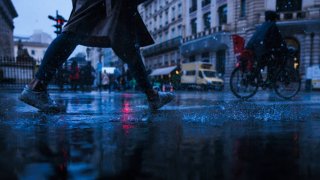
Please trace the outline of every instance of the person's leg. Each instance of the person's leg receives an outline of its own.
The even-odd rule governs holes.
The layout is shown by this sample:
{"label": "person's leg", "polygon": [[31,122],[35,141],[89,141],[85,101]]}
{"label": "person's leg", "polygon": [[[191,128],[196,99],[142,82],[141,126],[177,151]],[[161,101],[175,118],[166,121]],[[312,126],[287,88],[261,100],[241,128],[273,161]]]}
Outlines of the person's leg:
{"label": "person's leg", "polygon": [[52,113],[65,112],[65,107],[57,104],[54,100],[51,99],[47,91],[47,86],[49,82],[53,77],[57,70],[62,64],[62,63],[66,61],[69,56],[73,51],[77,45],[75,36],[70,34],[63,33],[59,36],[51,43],[46,52],[36,76],[24,89],[18,98],[23,102],[37,108],[42,111]]}
{"label": "person's leg", "polygon": [[57,69],[64,63],[77,46],[76,39],[75,35],[67,33],[63,33],[57,37],[50,45],[46,51],[46,52],[40,66],[38,71],[35,76],[35,79],[30,83],[30,87],[34,90],[39,90],[37,91],[45,90],[48,84],[52,79],[55,74]]}
{"label": "person's leg", "polygon": [[[136,45],[132,44],[125,44],[117,43],[112,46],[113,49],[117,56],[119,56],[122,60],[128,64],[129,71],[136,80],[138,85],[146,95],[148,100],[149,106],[151,110],[156,110],[160,108],[171,101],[174,97],[173,93],[161,92],[155,91],[152,86],[150,81],[149,81],[147,72],[143,63],[142,58],[140,52],[140,47]],[[126,42],[128,41],[124,41],[122,42]]]}
{"label": "person's leg", "polygon": [[147,95],[148,99],[153,98],[156,93],[153,89],[151,84],[148,78],[148,75],[144,65],[143,62],[140,52],[140,50],[139,46],[132,44],[133,45],[120,44],[112,46],[113,49],[116,55],[128,65],[129,70],[131,74],[136,80],[138,85],[143,91]]}

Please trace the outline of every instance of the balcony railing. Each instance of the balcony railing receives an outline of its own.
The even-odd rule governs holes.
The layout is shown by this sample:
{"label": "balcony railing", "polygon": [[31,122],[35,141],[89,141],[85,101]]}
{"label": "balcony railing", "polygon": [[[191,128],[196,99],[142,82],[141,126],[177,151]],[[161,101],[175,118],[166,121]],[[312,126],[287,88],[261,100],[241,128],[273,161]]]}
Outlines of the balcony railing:
{"label": "balcony railing", "polygon": [[213,27],[209,29],[203,31],[186,37],[184,38],[183,39],[183,43],[197,39],[207,36],[220,32],[229,32],[230,30],[230,25],[227,24],[223,24],[223,25],[215,27]]}
{"label": "balcony railing", "polygon": [[[287,21],[302,20],[311,19],[320,18],[320,8],[316,8],[306,11],[298,11],[284,12],[280,12],[278,13],[279,17],[279,21]],[[259,16],[258,14],[258,22],[256,23],[263,23],[265,18],[264,14],[260,14]]]}
{"label": "balcony railing", "polygon": [[147,48],[143,49],[143,55],[146,57],[151,56],[162,53],[163,52],[169,51],[171,50],[178,49],[181,44],[182,39],[180,35],[179,37],[174,38],[169,40],[152,46]]}
{"label": "balcony railing", "polygon": [[303,11],[297,11],[293,12],[283,12],[279,13],[280,19],[280,21],[293,20],[306,19],[307,17],[307,12]]}

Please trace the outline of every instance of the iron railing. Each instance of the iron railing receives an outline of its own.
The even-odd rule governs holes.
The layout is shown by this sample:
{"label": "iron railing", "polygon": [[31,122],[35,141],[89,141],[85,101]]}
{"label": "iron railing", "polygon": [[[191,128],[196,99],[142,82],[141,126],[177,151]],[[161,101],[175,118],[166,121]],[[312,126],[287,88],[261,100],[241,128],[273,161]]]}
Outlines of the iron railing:
{"label": "iron railing", "polygon": [[0,87],[1,89],[12,88],[21,88],[33,78],[36,70],[37,69],[36,62],[25,59],[17,59],[10,57],[0,57]]}

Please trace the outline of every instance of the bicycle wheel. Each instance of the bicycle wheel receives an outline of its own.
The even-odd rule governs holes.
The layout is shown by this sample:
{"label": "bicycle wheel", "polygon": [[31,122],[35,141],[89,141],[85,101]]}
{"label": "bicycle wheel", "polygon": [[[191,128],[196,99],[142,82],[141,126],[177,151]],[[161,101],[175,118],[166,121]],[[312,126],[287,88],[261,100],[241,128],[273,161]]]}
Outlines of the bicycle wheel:
{"label": "bicycle wheel", "polygon": [[301,81],[300,76],[298,71],[293,69],[289,69],[285,68],[287,69],[280,70],[277,75],[275,79],[274,85],[274,89],[277,95],[285,99],[290,99],[296,95],[300,91],[301,85]]}
{"label": "bicycle wheel", "polygon": [[233,94],[237,97],[243,99],[247,99],[255,95],[258,89],[258,81],[256,77],[252,77],[249,72],[241,71],[240,68],[235,68],[232,73],[230,79],[230,87]]}

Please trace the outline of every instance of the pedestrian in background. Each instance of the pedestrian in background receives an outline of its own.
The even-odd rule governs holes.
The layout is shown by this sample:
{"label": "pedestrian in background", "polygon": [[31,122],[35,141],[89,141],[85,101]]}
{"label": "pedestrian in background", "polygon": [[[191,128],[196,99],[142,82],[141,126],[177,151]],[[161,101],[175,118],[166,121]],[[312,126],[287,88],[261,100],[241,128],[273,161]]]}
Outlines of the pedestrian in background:
{"label": "pedestrian in background", "polygon": [[82,89],[87,91],[91,91],[92,86],[95,78],[95,70],[92,66],[90,60],[86,65],[81,68],[81,84],[83,85]]}
{"label": "pedestrian in background", "polygon": [[136,85],[137,83],[135,79],[133,77],[130,81],[130,86],[133,92],[134,91],[136,90]]}
{"label": "pedestrian in background", "polygon": [[102,85],[104,90],[110,89],[109,88],[110,84],[110,80],[109,76],[106,71],[106,69],[103,73],[102,78]]}
{"label": "pedestrian in background", "polygon": [[100,92],[102,89],[102,71],[103,65],[101,61],[100,59],[96,65],[96,86]]}
{"label": "pedestrian in background", "polygon": [[64,65],[59,68],[57,72],[56,79],[57,82],[56,82],[59,87],[59,90],[62,91],[64,90],[64,85],[68,83],[69,81],[69,72],[68,67],[66,62]]}
{"label": "pedestrian in background", "polygon": [[46,52],[36,76],[24,89],[19,98],[22,101],[43,111],[50,112],[60,112],[65,110],[63,107],[58,105],[50,97],[47,91],[47,86],[58,68],[64,63],[76,47],[78,45],[101,47],[112,47],[117,56],[127,64],[130,71],[140,87],[147,97],[150,109],[155,110],[170,102],[174,98],[174,94],[168,93],[158,92],[153,89],[148,77],[140,52],[140,47],[153,44],[154,42],[145,25],[137,9],[138,5],[147,0],[72,0],[73,8],[69,19],[61,34],[51,43]]}
{"label": "pedestrian in background", "polygon": [[79,83],[80,75],[80,70],[78,66],[78,64],[75,60],[73,61],[72,62],[70,69],[70,76],[69,76],[71,88],[73,91],[77,91],[77,87]]}

